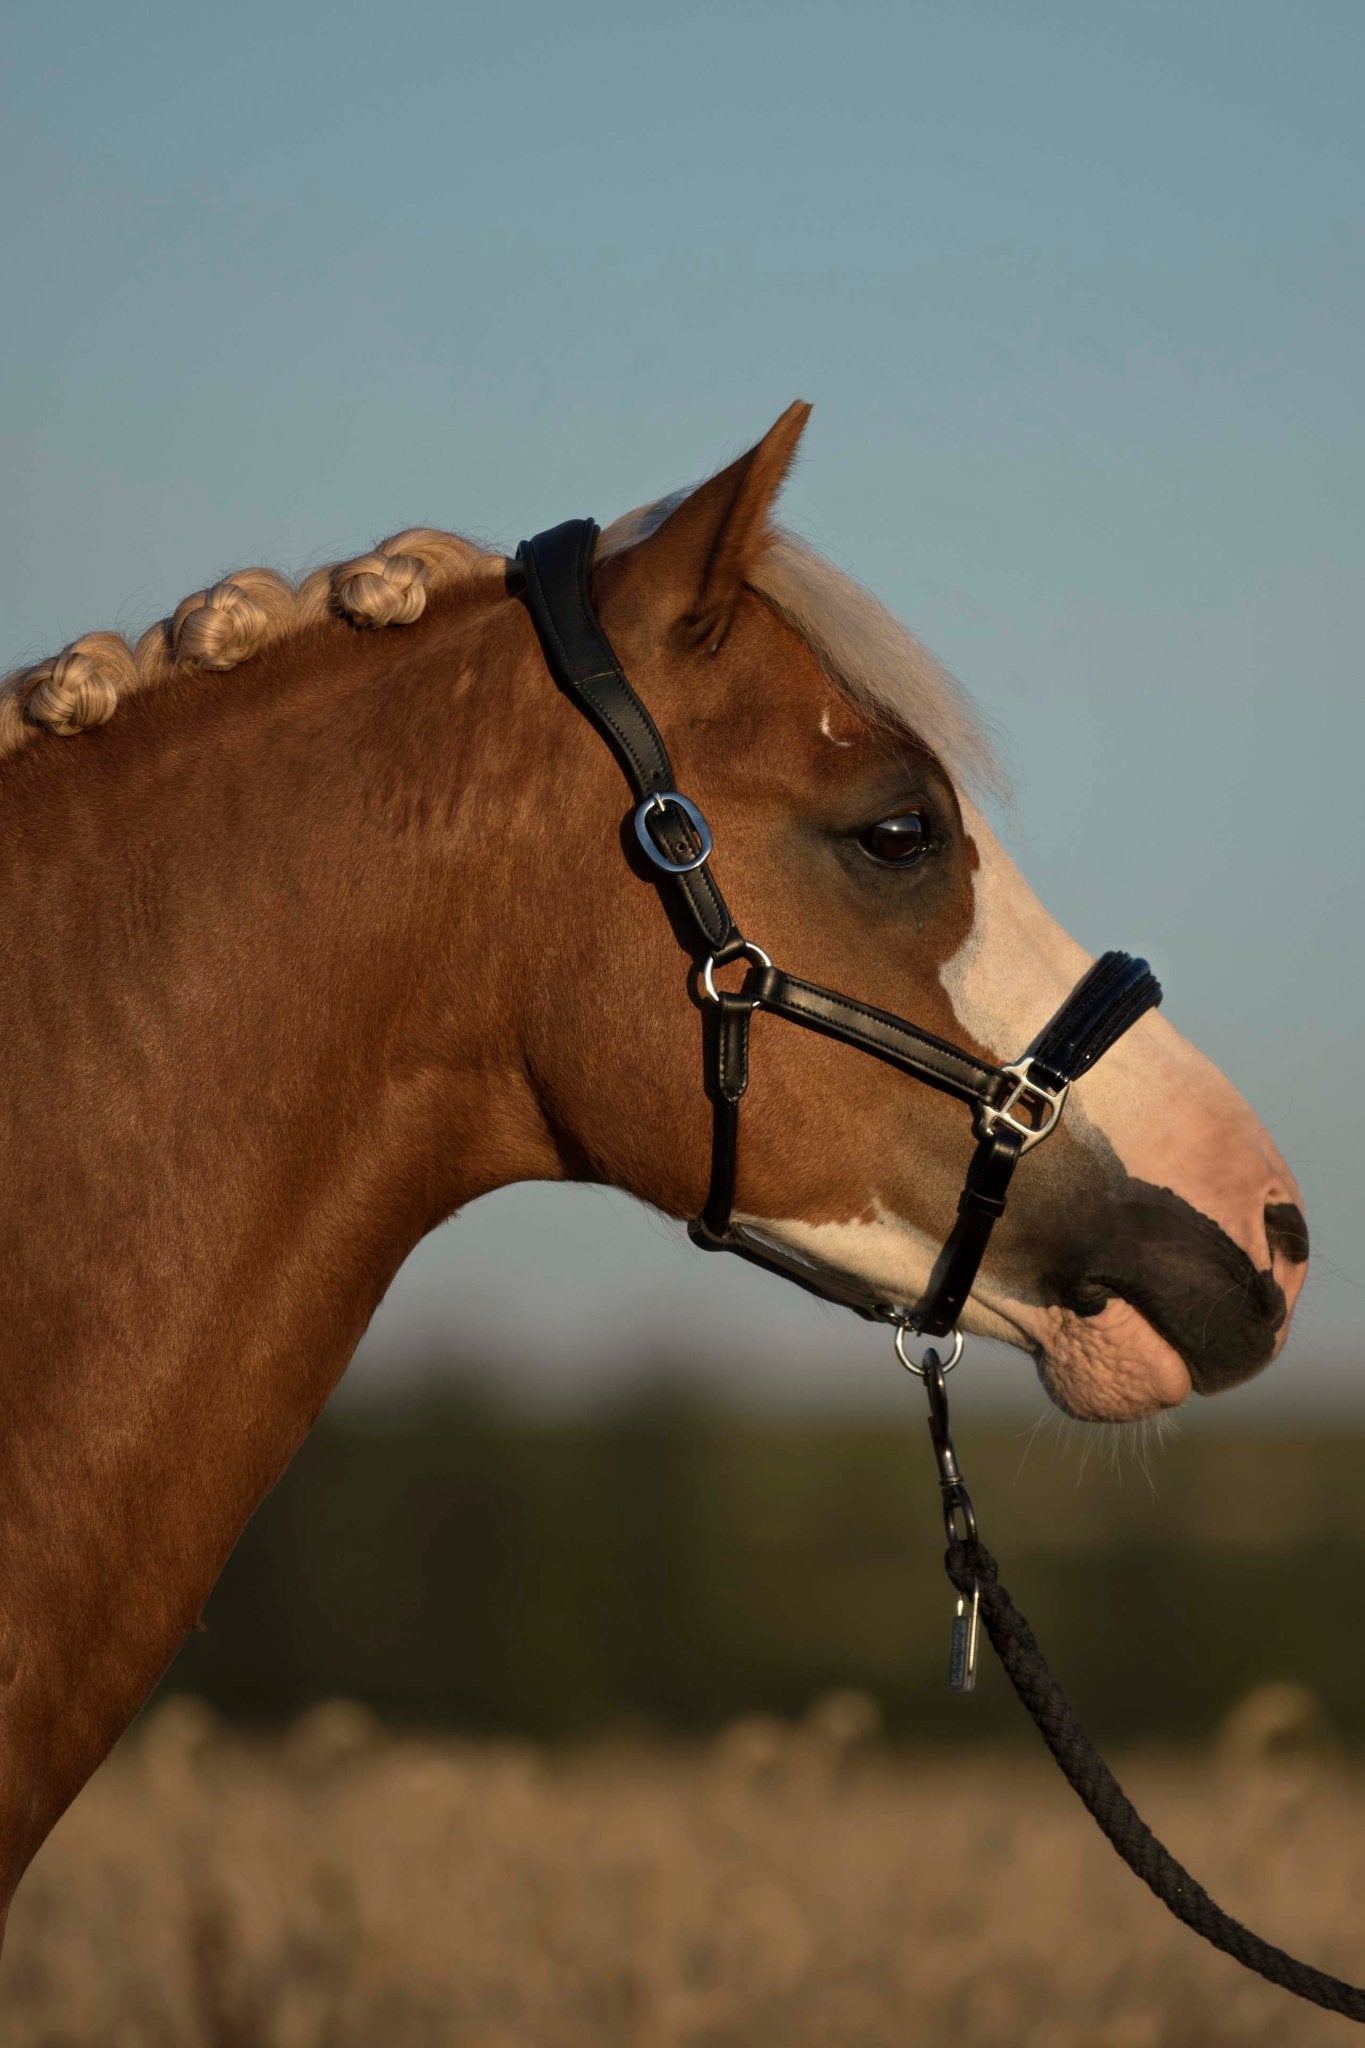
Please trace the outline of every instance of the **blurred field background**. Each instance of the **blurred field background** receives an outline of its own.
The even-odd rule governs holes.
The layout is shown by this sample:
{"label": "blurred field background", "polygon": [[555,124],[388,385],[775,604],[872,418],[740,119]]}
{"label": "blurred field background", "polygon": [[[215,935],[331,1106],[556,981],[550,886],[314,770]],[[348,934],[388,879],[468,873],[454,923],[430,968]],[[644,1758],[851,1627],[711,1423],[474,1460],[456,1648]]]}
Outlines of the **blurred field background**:
{"label": "blurred field background", "polygon": [[[185,1700],[159,1708],[72,1811],[29,1880],[12,1917],[6,2048],[106,2043],[128,2048],[884,2048],[960,2042],[964,2048],[1311,2048],[1341,2039],[1348,2027],[1252,1980],[1179,1929],[1118,1865],[1042,1759],[885,1750],[860,1695],[826,1699],[799,1728],[751,1717],[704,1746],[616,1745],[564,1755],[527,1745],[384,1738],[358,1707],[324,1707],[269,1743],[242,1740]],[[1128,1759],[1127,1775],[1156,1822],[1236,1909],[1339,1971],[1359,1967],[1365,1797],[1360,1771],[1298,1739],[1304,1702],[1260,1695],[1214,1748],[1181,1763],[1153,1755]]]}
{"label": "blurred field background", "polygon": [[[505,1409],[476,1391],[327,1416],[255,1518],[168,1681],[235,1718],[273,1723],[336,1695],[362,1701],[389,1721],[557,1742],[615,1732],[707,1737],[736,1716],[761,1711],[795,1718],[828,1689],[853,1686],[875,1697],[892,1739],[967,1742],[1019,1736],[1019,1715],[1003,1684],[989,1683],[967,1704],[945,1693],[949,1590],[941,1569],[942,1531],[922,1394],[906,1375],[901,1415],[735,1413],[698,1395],[682,1361],[656,1362],[652,1386],[606,1408],[557,1419]],[[1014,1592],[1105,1740],[1206,1741],[1231,1701],[1265,1679],[1291,1675],[1312,1688],[1345,1741],[1365,1738],[1365,1660],[1346,1588],[1365,1581],[1365,1426],[1239,1428],[1231,1406],[1202,1406],[1162,1437],[1062,1425],[1039,1398],[1028,1424],[978,1411],[967,1370],[954,1412],[959,1448],[986,1534]],[[458,1387],[461,1368],[450,1362],[428,1384]]]}
{"label": "blurred field background", "polygon": [[[954,2040],[972,2048],[1164,2048],[1332,2042],[1347,2031],[1204,1950],[1120,1868],[1045,1757],[987,1652],[979,1693],[957,1701],[944,1688],[949,1608],[932,1466],[917,1389],[907,1383],[904,1418],[727,1411],[660,1369],[654,1394],[552,1422],[468,1392],[389,1409],[342,1407],[323,1421],[258,1515],[158,1698],[56,1832],[18,1895],[0,1985],[5,2048],[589,2048],[867,2048]],[[1156,1438],[1011,1425],[964,1413],[958,1448],[1008,1583],[1149,1817],[1229,1908],[1285,1944],[1350,1977],[1365,1965],[1365,1671],[1356,1588],[1365,1559],[1365,1429],[1236,1428],[1217,1409]]]}

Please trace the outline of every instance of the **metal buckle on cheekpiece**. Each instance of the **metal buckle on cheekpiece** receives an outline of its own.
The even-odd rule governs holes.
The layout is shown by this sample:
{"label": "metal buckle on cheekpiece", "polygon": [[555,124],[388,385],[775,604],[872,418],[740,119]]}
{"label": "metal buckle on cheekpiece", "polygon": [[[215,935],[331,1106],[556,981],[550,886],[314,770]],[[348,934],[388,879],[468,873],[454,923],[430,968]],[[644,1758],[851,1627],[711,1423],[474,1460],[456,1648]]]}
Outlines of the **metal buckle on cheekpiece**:
{"label": "metal buckle on cheekpiece", "polygon": [[[711,857],[713,842],[710,827],[700,810],[690,799],[673,790],[665,790],[648,795],[637,807],[634,816],[634,825],[639,844],[649,860],[666,874],[678,876],[693,872],[703,866]],[[692,829],[700,849],[695,856],[681,860],[673,860],[660,847],[647,822],[654,813],[665,814],[670,805],[680,811]]]}
{"label": "metal buckle on cheekpiece", "polygon": [[[1031,1077],[1031,1061],[1027,1056],[1019,1061],[1003,1065],[998,1071],[1010,1078],[1013,1084],[1000,1104],[982,1104],[977,1113],[979,1135],[990,1136],[1000,1123],[1017,1134],[1021,1141],[1021,1154],[1052,1133],[1060,1117],[1069,1092],[1069,1082],[1054,1090]],[[1029,1121],[1014,1113],[1021,1104],[1027,1114],[1040,1113],[1041,1121]]]}

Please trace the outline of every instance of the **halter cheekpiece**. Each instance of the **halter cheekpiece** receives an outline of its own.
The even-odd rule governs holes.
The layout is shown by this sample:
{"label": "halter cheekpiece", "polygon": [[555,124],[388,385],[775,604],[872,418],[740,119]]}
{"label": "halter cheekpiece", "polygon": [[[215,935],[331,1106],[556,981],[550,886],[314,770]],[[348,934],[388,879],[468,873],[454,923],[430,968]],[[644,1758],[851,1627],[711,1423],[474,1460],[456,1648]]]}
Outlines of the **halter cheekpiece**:
{"label": "halter cheekpiece", "polygon": [[[1026,1052],[1015,1062],[994,1066],[899,1017],[786,973],[736,927],[712,870],[713,834],[699,806],[677,790],[668,752],[648,710],[624,673],[593,608],[588,579],[599,528],[591,520],[571,520],[520,544],[527,600],[551,673],[614,751],[635,796],[634,835],[661,891],[666,891],[697,939],[693,951],[704,1009],[703,1082],[714,1109],[709,1193],[688,1234],[702,1250],[732,1252],[856,1313],[938,1338],[953,1332],[979,1270],[1020,1158],[1058,1128],[1071,1086],[1162,996],[1146,962],[1120,952],[1107,952],[1086,973]],[[976,1140],[954,1224],[918,1304],[900,1301],[855,1276],[807,1258],[733,1219],[742,1102],[748,1086],[750,1021],[760,1008],[876,1057],[971,1106]],[[741,959],[748,963],[744,983],[735,993],[716,987],[715,970]]]}

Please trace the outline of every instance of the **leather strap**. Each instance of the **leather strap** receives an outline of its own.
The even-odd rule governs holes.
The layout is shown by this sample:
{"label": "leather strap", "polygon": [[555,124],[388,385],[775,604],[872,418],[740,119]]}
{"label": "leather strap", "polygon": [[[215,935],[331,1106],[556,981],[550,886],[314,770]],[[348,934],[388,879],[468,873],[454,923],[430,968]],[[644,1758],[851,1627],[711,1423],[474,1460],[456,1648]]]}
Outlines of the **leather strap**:
{"label": "leather strap", "polygon": [[688,1223],[688,1237],[700,1250],[729,1252],[766,1271],[795,1284],[825,1302],[847,1309],[865,1319],[893,1324],[909,1321],[907,1306],[884,1291],[877,1290],[858,1277],[819,1262],[744,1225],[729,1225],[719,1236],[709,1232],[704,1216]]}
{"label": "leather strap", "polygon": [[1009,1186],[1023,1149],[1022,1139],[1014,1131],[1000,1127],[977,1143],[958,1205],[957,1221],[937,1260],[925,1298],[914,1316],[915,1328],[924,1335],[945,1336],[956,1327],[986,1252],[995,1224],[1004,1213]]}
{"label": "leather strap", "polygon": [[517,554],[525,573],[527,601],[555,676],[570,690],[620,760],[638,798],[675,787],[671,761],[652,717],[626,678],[592,608],[588,582],[591,560],[601,530],[593,520],[569,520],[521,544]]}
{"label": "leather strap", "polygon": [[721,992],[716,1003],[708,1005],[703,1022],[707,1037],[704,1051],[707,1091],[713,1104],[713,1136],[710,1184],[699,1222],[718,1249],[728,1233],[735,1190],[739,1128],[739,1106],[748,1086],[749,1031],[754,1005],[741,993]]}
{"label": "leather strap", "polygon": [[[600,530],[593,520],[571,520],[521,543],[517,553],[526,578],[526,600],[552,675],[609,744],[639,802],[676,790],[674,772],[666,747],[648,711],[625,676],[593,609],[589,586],[590,567]],[[707,952],[716,951],[735,935],[733,920],[709,868],[704,865],[681,875],[655,870],[651,878],[674,889]],[[648,828],[665,855],[674,862],[692,859],[701,845],[688,819],[673,805],[651,814]]]}
{"label": "leather strap", "polygon": [[1008,1086],[1000,1070],[897,1017],[843,995],[786,974],[774,967],[755,967],[747,977],[744,993],[764,1008],[818,1032],[859,1047],[923,1081],[972,1104],[994,1104],[1002,1099]]}
{"label": "leather strap", "polygon": [[[731,1227],[714,1170],[711,1197],[692,1241],[707,1249],[726,1249],[874,1320],[909,1319],[920,1334],[943,1337],[955,1328],[977,1277],[1026,1142],[1021,1132],[998,1122],[979,1135],[958,1205],[957,1219],[935,1265],[925,1296],[913,1311],[852,1276],[837,1275],[752,1232]],[[754,968],[740,997],[868,1052],[979,1107],[999,1104],[1009,1088],[1009,1076],[899,1018],[768,968]],[[1111,952],[1094,964],[1041,1033],[1023,1064],[1046,1085],[1060,1090],[1085,1071],[1149,1008],[1160,1001],[1160,988],[1145,962]],[[726,1131],[726,1191],[733,1198],[737,1116]]]}

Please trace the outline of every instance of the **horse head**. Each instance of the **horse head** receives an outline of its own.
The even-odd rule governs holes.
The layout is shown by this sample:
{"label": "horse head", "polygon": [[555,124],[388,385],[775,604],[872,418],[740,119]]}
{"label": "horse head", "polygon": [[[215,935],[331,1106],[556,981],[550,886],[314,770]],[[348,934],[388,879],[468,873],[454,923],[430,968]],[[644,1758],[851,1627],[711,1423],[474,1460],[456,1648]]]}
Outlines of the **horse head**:
{"label": "horse head", "polygon": [[[986,749],[956,688],[919,645],[866,592],[772,524],[772,508],[809,410],[794,406],[750,452],[697,489],[626,516],[601,539],[592,600],[613,646],[715,832],[714,869],[744,933],[793,972],[900,1015],[993,1064],[1019,1056],[1086,968],[1087,954],[1045,911],[985,820],[978,799]],[[1032,1352],[1052,1399],[1078,1417],[1129,1419],[1244,1381],[1281,1349],[1306,1266],[1307,1238],[1295,1181],[1264,1128],[1232,1086],[1162,1017],[1149,1013],[1073,1090],[1064,1125],[1023,1163],[962,1324]],[[537,989],[524,1017],[526,1069],[564,1171],[615,1184],[677,1216],[696,1214],[706,1189],[710,1122],[698,1065],[698,993],[622,813],[620,779],[602,744],[545,681],[544,747],[529,748],[516,900],[556,907],[536,924]],[[954,1214],[972,1136],[963,1108],[838,1044],[756,1016],[735,1213],[753,1234],[902,1301],[922,1296]]]}

